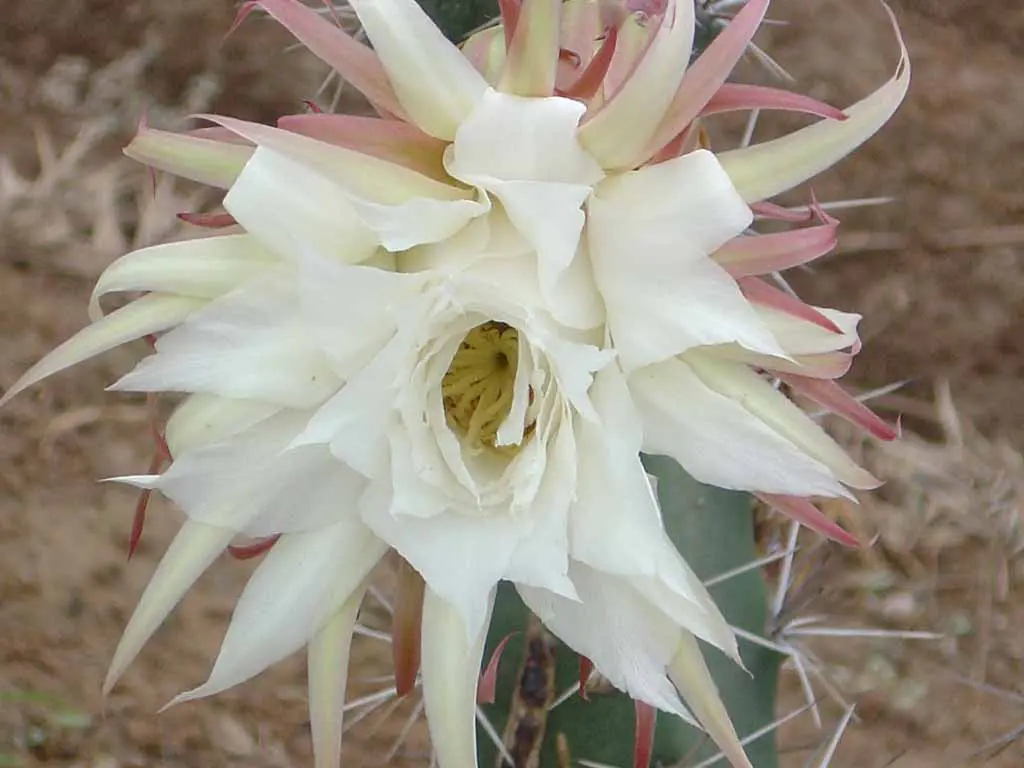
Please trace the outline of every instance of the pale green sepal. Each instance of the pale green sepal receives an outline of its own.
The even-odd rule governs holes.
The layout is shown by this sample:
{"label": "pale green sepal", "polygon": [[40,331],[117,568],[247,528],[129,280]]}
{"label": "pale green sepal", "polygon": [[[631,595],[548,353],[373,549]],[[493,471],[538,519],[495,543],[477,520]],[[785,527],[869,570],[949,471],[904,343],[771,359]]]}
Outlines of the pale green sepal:
{"label": "pale green sepal", "polygon": [[527,97],[547,97],[553,94],[559,57],[560,21],[562,10],[562,0],[524,0],[520,11],[519,20],[508,53],[498,90],[509,94]]}
{"label": "pale green sepal", "polygon": [[424,597],[421,636],[421,672],[429,729],[439,768],[469,768],[476,765],[476,715],[477,687],[486,636],[494,601],[493,589],[488,599],[487,616],[476,637],[470,639],[460,610],[427,587]]}
{"label": "pale green sepal", "polygon": [[225,189],[229,188],[242,169],[254,150],[252,146],[209,139],[147,128],[143,128],[123,151],[126,156],[152,167],[185,178],[215,187]]}
{"label": "pale green sepal", "polygon": [[104,270],[94,288],[89,307],[90,318],[95,321],[103,316],[100,304],[102,297],[109,293],[128,291],[159,292],[210,300],[219,297],[274,263],[274,258],[255,238],[247,234],[228,235],[167,243],[131,252],[118,259]]}
{"label": "pale green sepal", "polygon": [[719,695],[717,687],[706,664],[696,639],[689,633],[683,630],[677,652],[669,664],[669,677],[680,692],[690,709],[730,762],[734,768],[753,768],[740,743],[728,713]]}
{"label": "pale green sepal", "polygon": [[144,592],[117,647],[103,685],[104,695],[109,692],[151,636],[199,577],[229,544],[235,531],[186,520],[166,552]]}
{"label": "pale green sepal", "polygon": [[314,756],[314,768],[337,768],[341,761],[341,752],[344,708],[352,637],[360,607],[367,588],[365,583],[356,589],[344,604],[313,636],[308,646],[308,688],[310,724]]}

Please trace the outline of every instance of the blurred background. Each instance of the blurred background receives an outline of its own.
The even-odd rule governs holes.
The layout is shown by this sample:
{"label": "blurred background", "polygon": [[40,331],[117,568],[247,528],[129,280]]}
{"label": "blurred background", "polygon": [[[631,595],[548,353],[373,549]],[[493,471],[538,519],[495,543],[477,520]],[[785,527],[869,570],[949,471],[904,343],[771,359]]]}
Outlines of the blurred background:
{"label": "blurred background", "polygon": [[[851,702],[858,706],[831,765],[905,768],[1024,765],[1024,533],[1024,86],[1024,5],[986,0],[893,0],[915,68],[910,96],[893,121],[859,153],[813,183],[820,201],[888,197],[891,203],[836,212],[843,222],[838,253],[790,279],[808,301],[863,313],[865,348],[847,383],[863,394],[905,384],[871,401],[889,419],[901,415],[905,439],[882,447],[835,425],[837,436],[888,484],[842,519],[875,547],[851,553],[819,547],[795,564],[798,592],[787,620],[823,615],[840,632],[798,636],[814,674],[784,673],[779,715],[804,707],[808,678],[822,729],[809,712],[780,729],[785,765],[804,766]],[[296,658],[217,698],[154,714],[173,694],[204,680],[250,564],[219,561],[166,623],[110,698],[98,691],[118,635],[178,522],[177,513],[154,500],[141,550],[126,564],[127,540],[137,497],[95,478],[145,471],[152,449],[145,401],[102,392],[143,350],[133,346],[31,389],[0,412],[0,767],[309,766],[303,663]],[[153,126],[178,127],[189,112],[216,111],[263,121],[301,110],[327,73],[271,22],[254,16],[224,41],[237,9],[232,0],[65,0],[61,4],[5,0],[0,25],[0,390],[10,386],[31,363],[83,325],[90,287],[106,263],[128,250],[183,234],[173,214],[211,204],[205,193],[162,177],[155,181],[119,154],[144,112]],[[763,30],[756,42],[796,79],[792,88],[843,107],[890,77],[897,53],[886,19],[874,0],[776,0],[769,14],[789,24]],[[354,729],[347,765],[424,765],[422,728],[416,723],[400,742],[412,705],[383,702]],[[360,645],[353,675],[369,677],[386,669],[387,647],[368,640]],[[780,124],[761,122],[754,140],[769,138]],[[766,525],[762,544],[777,547],[779,532]]]}

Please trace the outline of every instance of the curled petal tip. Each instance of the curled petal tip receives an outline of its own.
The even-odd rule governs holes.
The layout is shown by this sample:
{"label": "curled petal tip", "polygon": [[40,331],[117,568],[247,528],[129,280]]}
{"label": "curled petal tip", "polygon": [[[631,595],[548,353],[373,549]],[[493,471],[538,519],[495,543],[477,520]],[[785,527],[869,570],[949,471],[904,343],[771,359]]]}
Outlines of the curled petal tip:
{"label": "curled petal tip", "polygon": [[897,37],[900,48],[900,61],[892,78],[872,94],[845,110],[846,120],[824,120],[780,138],[751,146],[722,153],[719,158],[746,201],[761,201],[795,187],[835,164],[875,134],[891,117],[902,102],[909,88],[911,71],[907,49],[895,17],[890,8],[882,3]]}

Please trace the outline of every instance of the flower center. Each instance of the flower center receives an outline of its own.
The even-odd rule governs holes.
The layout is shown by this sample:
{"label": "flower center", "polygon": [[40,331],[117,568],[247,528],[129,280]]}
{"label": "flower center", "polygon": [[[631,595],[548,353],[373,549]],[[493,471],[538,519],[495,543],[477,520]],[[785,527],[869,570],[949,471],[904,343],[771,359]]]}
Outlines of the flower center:
{"label": "flower center", "polygon": [[503,451],[517,446],[496,446],[498,430],[510,413],[515,398],[515,384],[519,353],[518,331],[505,323],[490,321],[474,328],[465,336],[442,381],[443,402],[449,425],[461,432],[469,444]]}

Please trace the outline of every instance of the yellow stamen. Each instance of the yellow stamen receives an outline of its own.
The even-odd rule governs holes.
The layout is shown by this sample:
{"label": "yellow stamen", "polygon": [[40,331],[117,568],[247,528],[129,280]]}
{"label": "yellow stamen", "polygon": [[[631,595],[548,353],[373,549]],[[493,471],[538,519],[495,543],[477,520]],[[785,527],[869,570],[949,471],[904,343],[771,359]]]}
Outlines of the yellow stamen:
{"label": "yellow stamen", "polygon": [[464,338],[443,379],[442,388],[445,411],[450,425],[462,433],[466,441],[471,445],[501,450],[512,446],[496,446],[497,432],[511,410],[514,398],[514,386],[518,364],[519,343],[517,330],[503,323],[492,321],[473,328]]}

